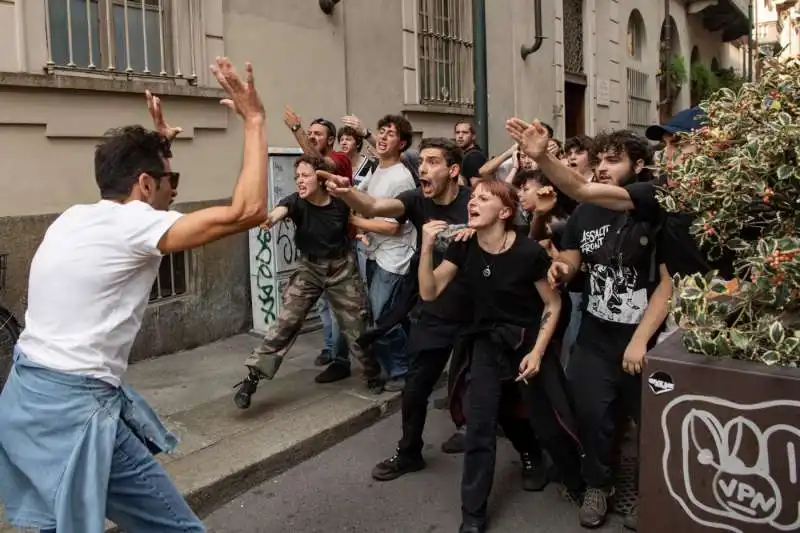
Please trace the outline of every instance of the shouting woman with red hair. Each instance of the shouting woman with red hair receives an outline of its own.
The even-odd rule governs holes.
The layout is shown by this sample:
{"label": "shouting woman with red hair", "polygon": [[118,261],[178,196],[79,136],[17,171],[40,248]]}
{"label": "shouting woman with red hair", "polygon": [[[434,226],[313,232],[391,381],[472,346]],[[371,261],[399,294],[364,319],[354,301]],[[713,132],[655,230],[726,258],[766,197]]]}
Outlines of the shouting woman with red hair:
{"label": "shouting woman with red hair", "polygon": [[465,458],[461,487],[463,521],[460,533],[479,533],[486,530],[487,503],[493,480],[496,452],[496,429],[501,410],[509,405],[503,399],[523,392],[537,437],[551,456],[569,492],[577,499],[582,488],[577,438],[574,432],[557,354],[550,348],[561,306],[560,295],[547,283],[546,274],[551,262],[547,252],[535,241],[519,234],[512,225],[519,198],[511,186],[500,181],[488,180],[476,185],[468,206],[469,224],[477,232],[470,240],[451,244],[442,263],[434,270],[432,256],[436,235],[446,228],[446,222],[432,221],[424,226],[419,269],[419,292],[423,301],[435,300],[458,274],[471,290],[475,304],[475,314],[472,325],[464,335],[463,342],[468,354],[469,383],[465,402],[467,426]]}

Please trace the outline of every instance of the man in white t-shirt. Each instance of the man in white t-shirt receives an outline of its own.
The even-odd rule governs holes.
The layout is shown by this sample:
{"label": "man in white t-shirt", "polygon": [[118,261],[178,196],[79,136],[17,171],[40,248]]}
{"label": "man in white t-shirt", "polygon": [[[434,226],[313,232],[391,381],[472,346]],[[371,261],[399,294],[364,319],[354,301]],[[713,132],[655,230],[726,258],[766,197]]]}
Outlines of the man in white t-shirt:
{"label": "man in white t-shirt", "polygon": [[230,204],[183,214],[168,209],[177,193],[179,173],[170,170],[171,141],[182,130],[165,125],[159,99],[147,92],[148,104],[157,132],[133,125],[108,132],[95,149],[94,167],[101,200],[93,204],[71,206],[48,229],[31,263],[25,328],[16,347],[13,368],[0,398],[0,493],[7,518],[15,527],[53,533],[103,533],[107,517],[127,532],[194,533],[206,531],[152,454],[173,449],[176,441],[141,397],[122,383],[131,347],[139,330],[162,255],[190,249],[254,227],[266,220],[267,150],[264,109],[253,82],[252,68],[248,63],[246,81],[240,78],[227,58],[218,58],[212,72],[229,97],[221,102],[242,117],[244,125],[244,154],[242,167]]}
{"label": "man in white t-shirt", "polygon": [[[389,310],[395,306],[409,275],[409,268],[414,255],[417,236],[416,229],[408,220],[401,224],[393,218],[366,218],[354,215],[351,220],[353,225],[367,237],[367,279],[370,305],[373,321],[377,322]],[[413,132],[410,122],[404,117],[397,115],[387,115],[378,122],[376,149],[379,159],[378,168],[359,185],[359,189],[376,198],[394,198],[401,193],[415,188],[414,180],[409,170],[401,161],[401,155],[411,144]],[[407,333],[399,323],[374,344],[375,353],[388,377],[384,390],[399,391],[403,389],[408,368]]]}

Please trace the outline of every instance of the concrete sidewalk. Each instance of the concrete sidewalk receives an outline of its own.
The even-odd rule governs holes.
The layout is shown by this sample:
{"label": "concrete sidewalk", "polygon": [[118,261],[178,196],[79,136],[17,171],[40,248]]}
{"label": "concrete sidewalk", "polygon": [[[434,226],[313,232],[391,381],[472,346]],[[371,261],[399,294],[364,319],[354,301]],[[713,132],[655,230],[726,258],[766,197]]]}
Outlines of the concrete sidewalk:
{"label": "concrete sidewalk", "polygon": [[[322,345],[321,330],[300,336],[274,380],[262,383],[248,410],[238,410],[233,401],[234,387],[247,372],[242,362],[261,339],[247,333],[195,349],[131,365],[127,374],[128,382],[146,398],[165,423],[181,440],[175,453],[159,458],[196,513],[202,517],[247,490],[369,426],[399,407],[399,392],[373,396],[361,391],[359,378],[355,377],[333,384],[320,385],[314,382],[314,377],[321,369],[312,364]],[[12,531],[0,517],[0,533]]]}

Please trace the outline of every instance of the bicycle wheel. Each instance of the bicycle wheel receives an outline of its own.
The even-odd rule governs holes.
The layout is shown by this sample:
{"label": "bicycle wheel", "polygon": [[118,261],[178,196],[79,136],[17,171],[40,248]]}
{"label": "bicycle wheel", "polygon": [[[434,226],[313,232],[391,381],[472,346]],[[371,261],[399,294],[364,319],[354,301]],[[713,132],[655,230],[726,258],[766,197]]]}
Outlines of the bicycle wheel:
{"label": "bicycle wheel", "polygon": [[11,367],[14,347],[19,337],[21,330],[19,323],[11,312],[0,306],[0,391],[5,383]]}

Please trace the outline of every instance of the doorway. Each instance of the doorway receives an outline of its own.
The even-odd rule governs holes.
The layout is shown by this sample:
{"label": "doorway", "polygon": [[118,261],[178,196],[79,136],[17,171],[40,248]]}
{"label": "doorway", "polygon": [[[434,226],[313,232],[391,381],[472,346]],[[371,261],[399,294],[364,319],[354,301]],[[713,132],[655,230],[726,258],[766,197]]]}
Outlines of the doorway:
{"label": "doorway", "polygon": [[586,85],[574,83],[567,81],[564,86],[564,106],[565,128],[565,139],[578,135],[585,134],[585,95]]}

